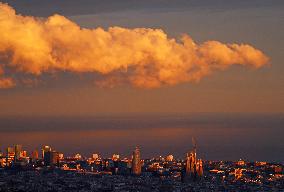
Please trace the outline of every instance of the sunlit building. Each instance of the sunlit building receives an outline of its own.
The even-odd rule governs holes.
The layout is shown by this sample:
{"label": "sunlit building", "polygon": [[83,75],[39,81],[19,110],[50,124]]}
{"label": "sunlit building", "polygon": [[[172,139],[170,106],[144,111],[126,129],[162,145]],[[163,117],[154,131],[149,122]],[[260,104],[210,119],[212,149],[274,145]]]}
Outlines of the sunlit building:
{"label": "sunlit building", "polygon": [[113,162],[114,161],[118,161],[120,159],[120,155],[118,154],[113,154],[112,157]]}
{"label": "sunlit building", "polygon": [[169,155],[165,158],[167,159],[165,160],[170,162],[174,160],[174,156],[173,155]]}
{"label": "sunlit building", "polygon": [[15,152],[13,147],[7,147],[6,160],[6,166],[10,166],[12,162],[13,160],[14,162],[15,156]]}
{"label": "sunlit building", "polygon": [[182,173],[182,178],[183,182],[194,181],[203,175],[203,164],[201,159],[197,160],[197,151],[196,142],[194,138],[192,138],[193,150],[187,153],[186,156],[185,165],[184,169]]}
{"label": "sunlit building", "polygon": [[96,154],[92,154],[92,159],[94,160],[98,160],[99,158],[99,154],[95,153]]}
{"label": "sunlit building", "polygon": [[21,157],[22,149],[22,145],[17,144],[17,145],[14,146],[15,158],[15,160],[19,160]]}
{"label": "sunlit building", "polygon": [[203,163],[201,159],[198,159],[196,164],[196,168],[197,176],[199,177],[203,176]]}
{"label": "sunlit building", "polygon": [[34,150],[32,153],[32,159],[34,160],[38,160],[39,158],[39,154],[37,150]]}
{"label": "sunlit building", "polygon": [[237,180],[241,178],[242,176],[242,169],[241,168],[237,168],[237,170],[236,168],[234,174],[235,176],[236,181]]}
{"label": "sunlit building", "polygon": [[82,156],[79,154],[77,154],[73,157],[78,160],[82,159]]}
{"label": "sunlit building", "polygon": [[44,165],[46,166],[50,166],[58,164],[59,160],[59,153],[55,151],[47,151],[46,153],[45,151],[44,160]]}
{"label": "sunlit building", "polygon": [[46,145],[46,147],[45,145],[42,149],[42,159],[44,159],[45,153],[50,152],[51,151],[51,147]]}
{"label": "sunlit building", "polygon": [[138,147],[137,146],[133,152],[132,163],[132,174],[136,175],[140,175],[141,173],[141,156],[140,151]]}
{"label": "sunlit building", "polygon": [[237,163],[237,165],[242,166],[246,165],[245,164],[245,161],[240,159]]}
{"label": "sunlit building", "polygon": [[64,158],[64,154],[63,153],[59,153],[58,156],[59,160],[63,160]]}

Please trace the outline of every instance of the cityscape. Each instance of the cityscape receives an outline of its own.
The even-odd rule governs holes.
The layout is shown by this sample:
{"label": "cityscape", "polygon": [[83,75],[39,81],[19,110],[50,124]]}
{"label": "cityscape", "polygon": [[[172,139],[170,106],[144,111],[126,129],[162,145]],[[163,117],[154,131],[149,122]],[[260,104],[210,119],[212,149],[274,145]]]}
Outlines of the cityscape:
{"label": "cityscape", "polygon": [[284,0],[59,0],[0,0],[0,192],[284,192],[284,32]]}
{"label": "cityscape", "polygon": [[97,152],[88,157],[83,157],[79,153],[69,157],[65,157],[64,154],[55,150],[50,146],[43,146],[41,150],[35,150],[30,153],[24,150],[22,145],[17,144],[12,147],[8,147],[6,152],[0,152],[0,191],[58,191],[62,192],[73,191],[142,191],[170,191],[174,192],[205,191],[284,191],[284,167],[282,163],[259,162],[251,162],[243,160],[233,161],[213,161],[203,160],[198,158],[198,151],[195,139],[192,137],[192,150],[188,151],[183,159],[177,159],[171,154],[164,157],[160,156],[149,159],[143,159],[143,152],[139,147],[135,147],[130,157],[122,157],[118,154],[114,154],[110,157],[103,158]]}

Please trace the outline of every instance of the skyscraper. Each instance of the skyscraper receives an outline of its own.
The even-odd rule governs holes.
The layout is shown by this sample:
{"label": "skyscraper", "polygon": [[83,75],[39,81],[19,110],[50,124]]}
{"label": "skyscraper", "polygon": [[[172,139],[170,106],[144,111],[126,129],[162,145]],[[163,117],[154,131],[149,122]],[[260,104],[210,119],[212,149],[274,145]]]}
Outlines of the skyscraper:
{"label": "skyscraper", "polygon": [[42,149],[42,159],[44,159],[45,153],[50,152],[51,151],[51,147],[49,146],[44,146]]}
{"label": "skyscraper", "polygon": [[22,145],[18,145],[18,144],[14,146],[15,158],[15,160],[18,160],[21,156],[22,149]]}
{"label": "skyscraper", "polygon": [[199,177],[203,176],[203,163],[201,159],[198,159],[196,166],[197,176]]}
{"label": "skyscraper", "polygon": [[32,153],[32,157],[33,161],[35,161],[39,159],[39,155],[37,150],[34,150]]}
{"label": "skyscraper", "polygon": [[140,151],[138,147],[137,146],[133,152],[132,163],[132,174],[136,175],[140,175],[141,173],[141,156]]}
{"label": "skyscraper", "polygon": [[15,151],[13,147],[7,147],[6,162],[6,166],[10,166],[12,161],[15,159]]}
{"label": "skyscraper", "polygon": [[55,151],[48,151],[44,153],[44,164],[45,166],[49,166],[56,165],[58,163],[59,159],[59,153]]}

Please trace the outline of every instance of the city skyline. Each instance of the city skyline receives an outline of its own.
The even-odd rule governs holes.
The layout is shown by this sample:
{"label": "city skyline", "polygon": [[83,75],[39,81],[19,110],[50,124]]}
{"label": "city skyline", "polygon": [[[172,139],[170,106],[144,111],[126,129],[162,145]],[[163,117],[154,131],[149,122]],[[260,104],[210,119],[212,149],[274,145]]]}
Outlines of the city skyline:
{"label": "city skyline", "polygon": [[89,156],[92,151],[101,151],[103,156],[110,156],[114,151],[123,155],[129,155],[129,151],[138,144],[143,150],[145,157],[150,157],[158,155],[166,155],[170,153],[180,158],[184,156],[184,150],[188,148],[191,141],[191,136],[197,138],[199,145],[199,153],[203,159],[220,160],[232,160],[240,158],[250,160],[260,160],[283,162],[283,148],[282,135],[283,115],[240,115],[237,117],[231,114],[214,115],[210,114],[192,114],[190,115],[170,115],[140,116],[96,117],[56,118],[50,117],[34,118],[36,117],[24,118],[2,118],[0,122],[2,129],[0,147],[3,149],[17,142],[26,146],[29,151],[38,148],[45,144],[50,144],[60,151],[64,151],[67,154],[71,155],[81,151],[82,155]]}

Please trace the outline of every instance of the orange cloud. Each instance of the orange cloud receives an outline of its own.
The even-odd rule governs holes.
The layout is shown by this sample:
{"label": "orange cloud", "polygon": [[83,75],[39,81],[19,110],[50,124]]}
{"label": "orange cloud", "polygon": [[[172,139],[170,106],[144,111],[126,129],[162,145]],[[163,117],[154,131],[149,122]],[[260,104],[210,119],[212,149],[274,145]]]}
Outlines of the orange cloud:
{"label": "orange cloud", "polygon": [[62,71],[78,73],[98,73],[104,75],[105,79],[96,84],[113,86],[123,83],[128,83],[136,87],[147,88],[153,88],[187,82],[194,82],[198,81],[205,76],[216,70],[223,70],[232,65],[238,65],[249,66],[257,68],[261,67],[269,62],[269,58],[260,51],[249,45],[245,44],[223,44],[217,41],[209,41],[201,44],[197,44],[186,34],[180,39],[169,38],[165,32],[160,29],[139,28],[131,29],[116,27],[111,27],[107,30],[100,28],[90,29],[82,28],[75,23],[60,15],[54,15],[45,19],[28,16],[17,15],[14,9],[6,4],[0,3],[0,58],[5,58],[5,65],[2,66],[15,74],[22,73],[31,74],[37,76],[43,73],[52,73]]}

